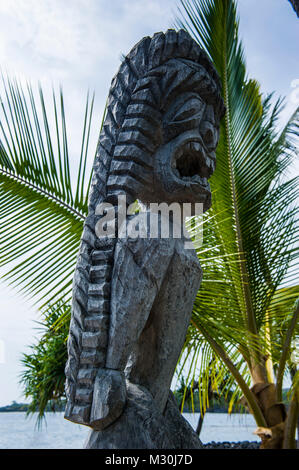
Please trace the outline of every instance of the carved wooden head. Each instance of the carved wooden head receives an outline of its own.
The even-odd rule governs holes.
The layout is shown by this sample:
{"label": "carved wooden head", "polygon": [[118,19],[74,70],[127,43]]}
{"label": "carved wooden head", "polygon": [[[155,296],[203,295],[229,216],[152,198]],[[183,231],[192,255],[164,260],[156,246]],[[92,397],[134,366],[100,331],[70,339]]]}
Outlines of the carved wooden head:
{"label": "carved wooden head", "polygon": [[109,95],[107,114],[99,144],[98,157],[95,166],[94,187],[98,185],[96,174],[107,175],[107,196],[113,200],[113,196],[123,192],[133,200],[138,199],[145,203],[154,202],[203,202],[205,210],[209,208],[211,196],[208,180],[215,168],[215,151],[218,141],[220,120],[224,113],[224,107],[220,92],[219,78],[208,56],[184,30],[177,31],[169,30],[164,34],[159,32],[151,38],[147,37],[138,43],[126,57],[112,83]]}

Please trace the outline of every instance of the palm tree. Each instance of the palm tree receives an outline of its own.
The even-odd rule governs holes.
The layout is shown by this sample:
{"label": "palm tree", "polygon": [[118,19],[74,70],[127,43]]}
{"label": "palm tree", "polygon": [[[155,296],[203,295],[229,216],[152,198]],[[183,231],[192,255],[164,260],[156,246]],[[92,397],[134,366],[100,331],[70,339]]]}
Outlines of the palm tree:
{"label": "palm tree", "polygon": [[[242,392],[259,426],[268,430],[269,399],[264,406],[261,402],[261,393],[268,397],[276,371],[278,398],[272,406],[283,414],[281,406],[277,407],[284,371],[294,369],[291,359],[291,341],[297,328],[298,308],[291,310],[299,291],[291,285],[290,264],[295,268],[296,254],[293,245],[295,238],[295,210],[292,206],[297,194],[295,178],[287,181],[281,177],[290,165],[294,152],[292,136],[296,129],[296,114],[279,135],[275,126],[281,107],[280,101],[270,108],[271,97],[262,99],[258,84],[247,78],[242,46],[238,38],[238,23],[235,2],[231,0],[203,0],[181,2],[183,13],[180,21],[207,51],[217,68],[223,84],[223,93],[227,109],[217,153],[217,169],[212,181],[213,207],[204,218],[204,245],[198,251],[205,277],[196,300],[192,319],[178,371],[190,360],[191,365],[187,379],[192,382],[197,374],[202,408],[206,409],[209,384],[231,396],[231,407]],[[45,316],[46,332],[31,355],[36,361],[24,356],[26,370],[23,375],[25,390],[42,414],[47,402],[58,400],[63,396],[60,371],[66,357],[60,354],[60,360],[51,361],[51,367],[56,363],[58,369],[47,367],[50,357],[55,358],[55,348],[66,343],[60,331],[68,325],[72,276],[84,220],[86,216],[90,174],[87,170],[88,143],[92,116],[93,100],[87,100],[83,122],[82,143],[78,167],[74,176],[70,170],[63,93],[53,94],[54,124],[51,128],[42,91],[39,87],[39,107],[30,85],[25,91],[18,83],[7,79],[4,83],[4,95],[1,102],[2,112],[0,119],[0,205],[1,231],[0,266],[10,266],[5,279],[36,299]],[[291,393],[292,408],[287,420],[285,446],[293,446],[294,422],[297,413],[296,388],[299,374],[295,372]],[[253,388],[262,383],[266,387],[259,391]],[[53,337],[60,335],[55,347]],[[50,368],[53,380],[47,380]]]}
{"label": "palm tree", "polygon": [[39,418],[43,417],[48,404],[54,409],[64,395],[64,369],[67,356],[66,345],[70,314],[71,284],[85,218],[87,214],[87,201],[91,177],[88,162],[89,139],[91,130],[94,98],[87,95],[85,110],[83,116],[82,137],[77,168],[69,154],[63,94],[61,89],[52,95],[52,120],[47,112],[43,90],[39,85],[37,99],[30,84],[24,88],[18,81],[2,77],[3,91],[0,101],[0,214],[1,225],[0,267],[6,267],[6,274],[2,276],[3,280],[20,289],[27,297],[35,299],[35,303],[40,309],[44,333],[38,342],[32,348],[32,353],[23,356],[24,372],[21,377],[21,381],[24,386],[25,396],[32,400],[29,412],[39,411]]}
{"label": "palm tree", "polygon": [[62,300],[70,302],[72,277],[84,221],[87,214],[87,200],[91,175],[87,171],[87,159],[94,98],[87,96],[85,112],[83,119],[82,141],[77,169],[71,175],[63,95],[61,89],[58,96],[53,90],[53,113],[54,117],[51,128],[43,92],[39,85],[39,107],[30,84],[24,89],[17,81],[3,78],[3,91],[1,99],[0,130],[0,207],[1,229],[0,266],[7,266],[9,269],[3,278],[14,286],[20,285],[23,292],[30,296],[34,296],[41,306]]}
{"label": "palm tree", "polygon": [[[198,389],[207,391],[212,362],[215,370],[222,364],[222,371],[214,374],[214,388],[221,382],[225,369],[231,373],[232,383],[239,384],[233,399],[241,392],[256,420],[263,447],[278,446],[294,446],[294,425],[298,411],[298,372],[294,377],[288,419],[282,402],[282,382],[285,371],[290,364],[291,340],[298,331],[298,303],[293,307],[299,292],[293,281],[298,253],[295,244],[297,238],[295,201],[298,194],[298,178],[287,179],[286,173],[295,155],[295,137],[298,133],[298,110],[279,134],[276,124],[282,104],[280,99],[271,107],[271,96],[262,98],[258,83],[247,76],[242,43],[238,38],[238,19],[235,0],[182,0],[177,24],[186,29],[208,53],[220,75],[227,114],[222,123],[217,154],[217,168],[211,180],[213,195],[212,208],[204,219],[204,244],[198,251],[205,275],[195,303],[192,320],[181,363],[192,357],[189,378],[192,382],[197,374],[204,385]],[[203,409],[207,406],[203,392]]]}
{"label": "palm tree", "polygon": [[[70,306],[57,302],[56,306],[50,306],[43,316],[41,322],[37,322],[40,326],[39,328],[43,333],[37,344],[31,347],[30,354],[24,354],[22,361],[24,368],[21,378],[21,383],[24,385],[25,397],[31,399],[27,414],[38,412],[38,418],[37,423],[41,426],[45,411],[49,409],[52,411],[60,410],[65,405],[64,394],[65,375],[64,370],[67,357],[66,340],[68,333],[69,325],[68,321],[61,322],[65,315],[70,316]],[[60,327],[56,328],[58,323],[60,323]]]}

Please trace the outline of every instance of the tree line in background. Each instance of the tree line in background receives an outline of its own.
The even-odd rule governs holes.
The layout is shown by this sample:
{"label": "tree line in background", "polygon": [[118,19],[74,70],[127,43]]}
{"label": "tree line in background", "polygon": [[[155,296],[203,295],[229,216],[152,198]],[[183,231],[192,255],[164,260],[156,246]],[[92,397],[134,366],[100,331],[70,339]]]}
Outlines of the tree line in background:
{"label": "tree line in background", "polygon": [[[239,23],[236,0],[181,0],[175,26],[184,27],[208,53],[220,76],[226,113],[221,125],[220,139],[217,151],[217,168],[211,179],[212,207],[201,219],[193,223],[203,224],[203,245],[197,251],[204,273],[204,278],[195,302],[191,322],[177,369],[178,378],[184,377],[184,387],[178,386],[182,411],[187,398],[192,410],[195,401],[203,416],[209,406],[211,395],[216,393],[229,403],[228,411],[241,404],[246,405],[256,420],[263,447],[291,448],[295,447],[295,432],[298,415],[298,360],[295,341],[298,337],[298,286],[295,281],[298,264],[298,221],[296,203],[298,195],[298,178],[289,178],[288,173],[296,154],[296,139],[298,135],[298,109],[281,131],[276,130],[283,103],[281,99],[274,101],[273,95],[263,96],[257,81],[247,76],[243,47],[238,35]],[[74,165],[69,156],[63,93],[53,93],[54,126],[50,125],[49,112],[40,86],[37,100],[30,85],[24,88],[15,80],[4,77],[0,124],[0,207],[1,229],[0,265],[10,267],[4,279],[36,299],[42,313],[41,327],[44,331],[38,343],[32,346],[31,354],[24,355],[22,380],[26,397],[31,399],[30,411],[38,411],[41,418],[49,403],[55,408],[64,398],[64,370],[70,310],[72,277],[86,213],[91,174],[87,170],[90,131],[92,123],[93,98],[87,98],[83,120],[82,143],[74,185]],[[292,377],[287,408],[282,399],[282,382],[287,373]]]}

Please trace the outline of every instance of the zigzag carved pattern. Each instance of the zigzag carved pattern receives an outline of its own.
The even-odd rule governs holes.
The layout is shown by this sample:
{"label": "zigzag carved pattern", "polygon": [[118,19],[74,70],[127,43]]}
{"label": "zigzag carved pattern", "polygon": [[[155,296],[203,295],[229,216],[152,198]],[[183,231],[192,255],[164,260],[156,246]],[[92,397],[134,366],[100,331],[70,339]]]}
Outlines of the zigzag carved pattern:
{"label": "zigzag carved pattern", "polygon": [[[73,295],[73,311],[68,346],[69,358],[66,370],[67,379],[68,401],[66,416],[71,420],[85,424],[89,424],[92,399],[93,384],[98,368],[105,367],[106,351],[108,340],[110,304],[110,279],[112,274],[114,245],[110,243],[97,243],[94,228],[85,224],[80,251],[84,256],[79,255],[74,282]],[[108,192],[107,183],[114,151],[115,143],[122,129],[121,125],[125,116],[124,112],[119,119],[119,109],[127,109],[128,103],[123,103],[124,97],[130,98],[133,90],[128,90],[122,76],[132,75],[129,58],[123,65],[119,75],[113,80],[110,95],[106,118],[98,149],[98,155],[94,170],[89,209],[89,213],[94,214],[97,203],[107,200]],[[116,96],[122,96],[122,101],[116,98]],[[79,267],[83,260],[83,270]],[[134,86],[136,83],[136,77],[134,77]],[[115,102],[118,101],[118,108]]]}

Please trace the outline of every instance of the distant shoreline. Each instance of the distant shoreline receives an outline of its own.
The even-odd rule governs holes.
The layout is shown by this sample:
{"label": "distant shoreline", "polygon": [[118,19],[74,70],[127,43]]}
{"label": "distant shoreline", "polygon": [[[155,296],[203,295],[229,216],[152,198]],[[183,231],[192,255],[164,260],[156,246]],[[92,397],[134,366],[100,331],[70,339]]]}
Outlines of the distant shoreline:
{"label": "distant shoreline", "polygon": [[[211,407],[206,410],[209,413],[221,413],[228,414],[229,404],[224,398],[221,397],[217,398],[213,398],[210,403]],[[7,405],[0,407],[0,413],[7,412],[29,412],[30,403],[19,403],[14,401],[9,405]],[[63,412],[65,409],[65,399],[63,398],[58,402],[49,402],[45,410],[47,412],[52,412],[57,411]],[[198,396],[199,395],[195,394],[193,403],[194,409],[192,409],[191,403],[185,402],[183,413],[200,413],[200,409]],[[283,401],[288,407],[288,399],[287,397],[288,389],[284,388],[283,391]],[[237,408],[232,411],[232,414],[238,413],[245,414],[249,414],[244,408],[241,410]],[[178,404],[178,408],[181,402],[181,398],[176,390],[173,392]],[[35,411],[38,412],[38,409]]]}
{"label": "distant shoreline", "polygon": [[[0,407],[0,413],[7,412],[28,412],[30,404],[26,403],[18,403],[14,401],[13,400],[12,404]],[[65,407],[64,403],[60,406],[56,405],[55,410],[56,411],[64,411]],[[46,409],[45,411],[48,412],[54,411],[49,405]],[[37,409],[36,412],[38,411]]]}
{"label": "distant shoreline", "polygon": [[[13,402],[11,405],[7,405],[2,407],[0,407],[0,413],[9,412],[9,413],[16,412],[28,412],[29,408],[29,404]],[[212,413],[223,413],[227,415],[228,411],[227,407],[221,407],[217,406],[215,407],[211,407],[211,408],[207,410],[207,412]],[[63,404],[59,407],[57,406],[54,411],[51,407],[47,407],[49,408],[44,411],[49,412],[63,412],[65,409],[65,405]],[[193,410],[187,406],[185,407],[184,408],[184,413],[193,413]],[[195,413],[200,413],[200,409],[198,407],[194,407],[194,414]],[[38,412],[38,410],[35,411]]]}

